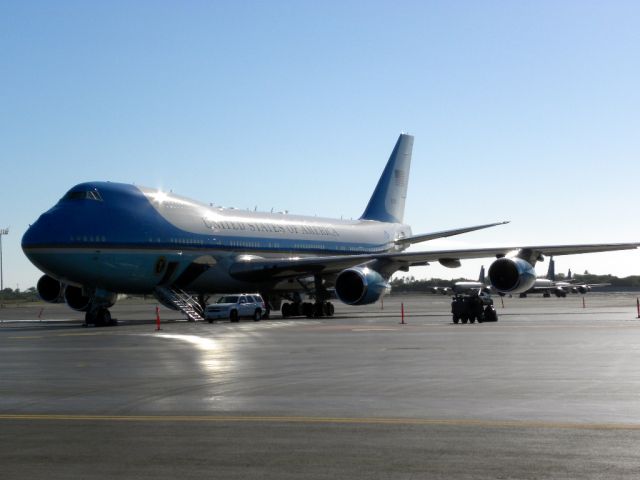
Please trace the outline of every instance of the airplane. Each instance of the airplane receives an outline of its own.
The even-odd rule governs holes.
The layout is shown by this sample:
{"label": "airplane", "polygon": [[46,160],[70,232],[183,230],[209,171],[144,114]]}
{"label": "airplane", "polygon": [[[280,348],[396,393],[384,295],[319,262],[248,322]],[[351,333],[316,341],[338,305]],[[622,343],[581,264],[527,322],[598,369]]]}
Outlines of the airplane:
{"label": "airplane", "polygon": [[[29,260],[44,273],[36,285],[40,298],[50,302],[65,302],[72,309],[85,312],[85,323],[98,326],[113,324],[109,308],[115,303],[118,294],[153,294],[162,303],[183,313],[191,320],[200,320],[205,295],[213,293],[259,292],[271,310],[280,310],[284,318],[302,312],[316,316],[332,316],[334,311],[328,290],[333,290],[340,301],[348,305],[372,304],[390,290],[389,279],[394,272],[435,262],[451,268],[458,267],[463,259],[496,257],[488,271],[489,282],[498,292],[517,293],[527,291],[535,282],[535,264],[545,256],[597,252],[638,248],[639,243],[621,243],[452,249],[406,252],[409,245],[504,224],[500,222],[416,235],[403,220],[414,137],[401,133],[363,214],[356,221],[237,210],[211,206],[170,192],[122,183],[89,182],[76,185],[28,228],[22,239],[22,248]],[[300,293],[312,294],[315,303],[301,304]]]}
{"label": "airplane", "polygon": [[581,294],[585,294],[591,291],[592,288],[611,286],[611,283],[572,283],[575,281],[573,277],[570,268],[566,277],[566,281],[562,282],[558,282],[565,290],[575,294],[579,293]]}
{"label": "airplane", "polygon": [[569,283],[560,281],[556,282],[555,277],[555,263],[552,256],[549,260],[549,267],[546,276],[538,279],[537,277],[532,287],[528,291],[519,293],[519,298],[525,298],[529,294],[542,293],[544,297],[550,297],[553,293],[558,297],[566,297],[567,292],[566,287]]}
{"label": "airplane", "polygon": [[537,278],[533,286],[528,291],[520,293],[520,298],[524,298],[529,294],[542,293],[544,297],[550,297],[552,293],[559,297],[566,297],[568,292],[575,293],[580,293],[584,294],[590,291],[592,287],[599,287],[611,285],[610,283],[590,284],[585,283],[581,284],[576,284],[572,283],[572,277],[571,270],[568,270],[567,281],[556,280],[555,271],[555,262],[552,256],[550,257],[548,270],[546,276],[542,278]]}
{"label": "airplane", "polygon": [[435,286],[430,289],[432,293],[440,293],[444,295],[451,294],[458,294],[476,290],[476,291],[481,290],[486,288],[485,269],[483,265],[480,270],[478,281],[455,281],[451,287],[445,286]]}

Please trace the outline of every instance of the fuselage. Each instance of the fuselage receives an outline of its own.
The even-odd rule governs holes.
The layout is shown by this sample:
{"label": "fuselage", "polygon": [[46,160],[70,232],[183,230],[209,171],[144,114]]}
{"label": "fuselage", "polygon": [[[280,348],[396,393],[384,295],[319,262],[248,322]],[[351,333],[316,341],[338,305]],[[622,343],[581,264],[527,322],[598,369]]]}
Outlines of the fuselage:
{"label": "fuselage", "polygon": [[[76,185],[52,208],[41,216],[26,232],[22,241],[23,250],[32,262],[45,273],[66,284],[121,293],[149,293],[160,284],[175,284],[195,292],[223,292],[256,289],[256,285],[238,281],[228,274],[229,266],[243,256],[272,257],[330,256],[388,252],[399,249],[394,240],[412,235],[408,225],[367,220],[345,220],[247,211],[211,206],[180,196],[134,185],[105,182],[91,182]],[[263,287],[275,288],[275,284]]]}

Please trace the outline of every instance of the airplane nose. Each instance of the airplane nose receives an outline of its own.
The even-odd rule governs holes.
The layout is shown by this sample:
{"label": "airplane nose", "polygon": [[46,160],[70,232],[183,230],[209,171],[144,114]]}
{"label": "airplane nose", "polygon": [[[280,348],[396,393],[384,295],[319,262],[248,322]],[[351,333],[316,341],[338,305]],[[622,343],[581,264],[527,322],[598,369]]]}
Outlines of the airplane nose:
{"label": "airplane nose", "polygon": [[38,246],[42,246],[48,244],[55,243],[55,237],[58,237],[59,229],[55,229],[55,222],[52,214],[48,212],[41,215],[39,219],[27,229],[22,238],[22,247],[28,257],[27,248]]}

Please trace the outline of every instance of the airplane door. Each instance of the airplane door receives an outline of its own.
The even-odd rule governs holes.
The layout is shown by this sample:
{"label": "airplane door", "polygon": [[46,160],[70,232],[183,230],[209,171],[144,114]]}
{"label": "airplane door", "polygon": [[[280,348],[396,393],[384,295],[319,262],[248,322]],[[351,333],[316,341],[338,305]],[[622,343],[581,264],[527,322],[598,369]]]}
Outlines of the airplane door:
{"label": "airplane door", "polygon": [[[162,273],[162,270],[164,270],[164,273],[161,279],[158,283],[158,285],[166,285],[171,283],[173,275],[175,272],[179,264],[178,262],[168,262],[165,270],[163,266],[159,273]],[[156,267],[156,271],[158,271],[158,267]],[[162,261],[160,260],[157,262],[159,263]]]}

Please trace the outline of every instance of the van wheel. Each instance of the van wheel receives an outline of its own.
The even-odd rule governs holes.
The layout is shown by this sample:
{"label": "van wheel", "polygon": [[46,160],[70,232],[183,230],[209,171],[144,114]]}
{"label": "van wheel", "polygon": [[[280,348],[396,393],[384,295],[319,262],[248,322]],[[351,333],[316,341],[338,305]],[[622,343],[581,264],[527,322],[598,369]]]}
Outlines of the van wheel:
{"label": "van wheel", "polygon": [[262,313],[261,309],[256,309],[253,316],[254,321],[260,321],[262,317]]}
{"label": "van wheel", "polygon": [[232,310],[230,313],[230,322],[238,322],[238,314],[237,310]]}

